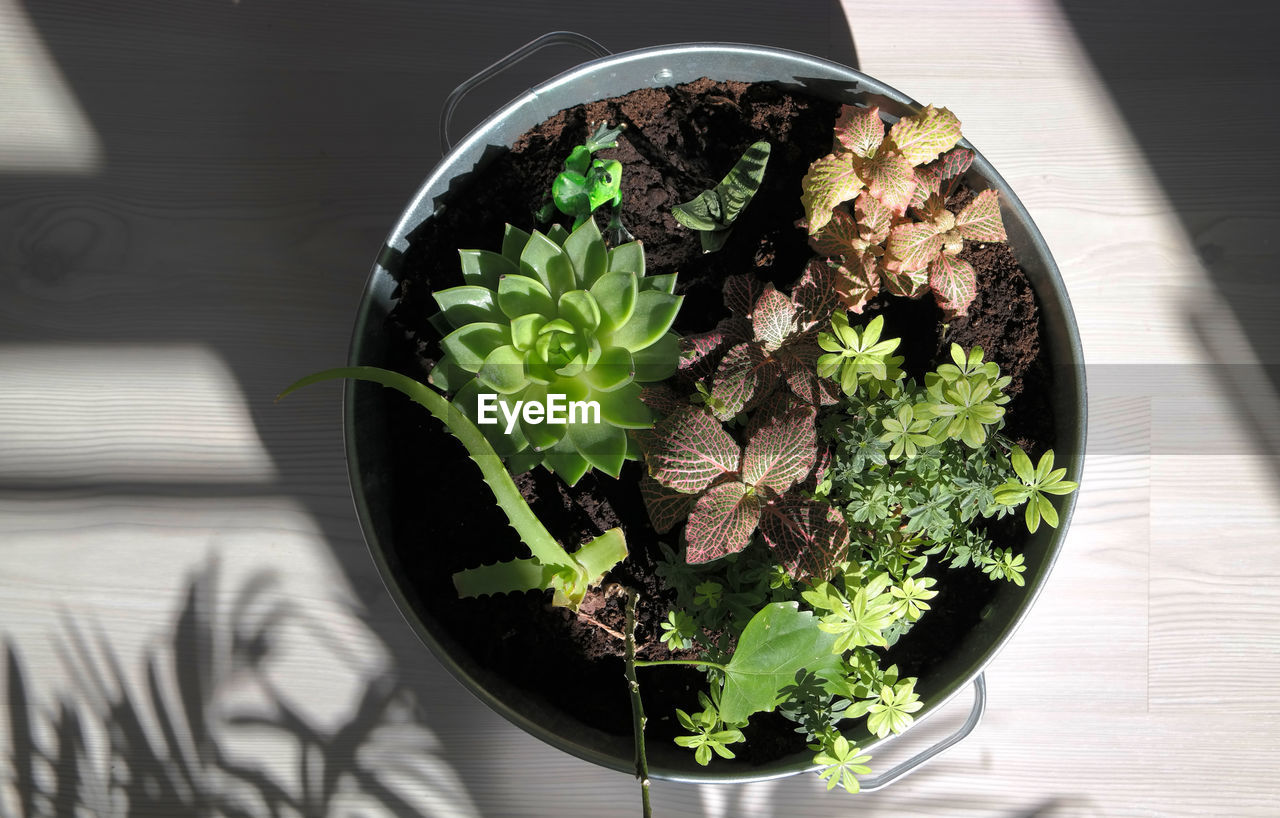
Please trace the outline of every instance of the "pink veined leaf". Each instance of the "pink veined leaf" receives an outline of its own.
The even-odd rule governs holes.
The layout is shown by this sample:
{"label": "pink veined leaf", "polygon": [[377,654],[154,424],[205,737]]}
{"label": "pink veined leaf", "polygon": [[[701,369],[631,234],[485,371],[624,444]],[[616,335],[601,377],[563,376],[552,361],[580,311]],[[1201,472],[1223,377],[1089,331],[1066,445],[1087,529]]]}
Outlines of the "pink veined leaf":
{"label": "pink veined leaf", "polygon": [[733,346],[751,338],[751,325],[746,319],[735,316],[731,316],[720,321],[715,329],[681,339],[681,355],[679,364],[680,372],[694,380],[698,380],[708,377],[714,372],[725,352]]}
{"label": "pink veined leaf", "polygon": [[689,494],[700,492],[721,476],[739,471],[741,451],[738,445],[718,421],[701,407],[686,406],[659,422],[645,445],[646,459],[651,476],[665,487]]}
{"label": "pink veined leaf", "polygon": [[820,231],[830,220],[833,209],[841,203],[853,198],[864,185],[853,165],[853,154],[844,152],[823,157],[811,164],[802,182],[803,191],[802,200],[810,233]]}
{"label": "pink veined leaf", "polygon": [[943,239],[935,225],[929,222],[908,222],[895,226],[891,231],[885,248],[893,267],[906,271],[923,270],[942,251]]}
{"label": "pink veined leaf", "polygon": [[726,277],[722,289],[725,306],[736,316],[746,318],[750,315],[755,304],[764,291],[764,282],[749,274],[739,274]]}
{"label": "pink veined leaf", "polygon": [[970,167],[974,159],[974,151],[957,147],[943,154],[930,165],[938,169],[939,177],[943,182],[965,173]]}
{"label": "pink veined leaf", "polygon": [[929,197],[940,193],[941,189],[942,179],[936,163],[932,163],[915,169],[917,185],[912,195],[911,206],[919,209]]}
{"label": "pink veined leaf", "polygon": [[918,298],[930,289],[928,268],[912,271],[895,271],[881,268],[881,276],[884,289],[894,295],[911,298]]}
{"label": "pink veined leaf", "polygon": [[912,198],[916,183],[914,170],[908,161],[900,154],[890,151],[884,151],[875,157],[862,162],[860,169],[867,186],[867,191],[893,213],[900,215],[904,213]]}
{"label": "pink veined leaf", "polygon": [[843,515],[830,505],[809,499],[797,493],[790,493],[769,503],[761,510],[759,526],[766,542],[774,551],[781,564],[797,579],[825,580],[830,578],[836,564],[845,556],[849,542],[848,527]]}
{"label": "pink veined leaf", "polygon": [[930,105],[918,114],[903,117],[890,128],[889,136],[896,148],[913,167],[927,163],[954,147],[961,137],[961,124],[954,114],[945,108],[937,108]]}
{"label": "pink veined leaf", "polygon": [[805,405],[798,398],[786,390],[777,390],[761,401],[755,409],[750,413],[750,417],[744,431],[745,438],[750,440],[759,430],[786,414]]}
{"label": "pink veined leaf", "polygon": [[718,419],[726,421],[757,403],[766,396],[778,379],[779,365],[774,358],[765,354],[757,343],[747,342],[732,347],[722,358],[713,378],[710,393],[713,405],[713,412]]}
{"label": "pink veined leaf", "polygon": [[837,266],[821,258],[812,258],[808,263],[803,274],[792,290],[792,298],[797,306],[802,325],[809,325],[819,321],[825,323],[839,303],[840,298],[836,288],[839,275]]}
{"label": "pink veined leaf", "polygon": [[682,493],[665,487],[647,474],[640,479],[640,492],[653,527],[657,533],[664,534],[687,519],[699,495]]}
{"label": "pink veined leaf", "polygon": [[829,447],[825,446],[819,448],[814,464],[810,471],[800,483],[802,489],[811,493],[824,478],[832,463],[833,457]]}
{"label": "pink veined leaf", "polygon": [[865,192],[855,200],[854,207],[855,218],[859,227],[861,238],[868,244],[880,244],[888,237],[894,218],[894,212],[878,199]]}
{"label": "pink veined leaf", "polygon": [[883,140],[885,129],[884,123],[880,116],[878,107],[864,108],[851,105],[843,105],[834,128],[836,141],[846,149],[863,158],[869,158],[875,153]]}
{"label": "pink veined leaf", "polygon": [[782,373],[792,393],[806,403],[814,406],[835,404],[839,398],[839,390],[834,381],[817,376],[816,363],[822,352],[816,341],[818,329],[816,327],[803,335],[792,339],[774,354],[782,368]]}
{"label": "pink veined leaf", "polygon": [[979,241],[1005,241],[1007,237],[1000,213],[997,191],[986,190],[981,192],[965,207],[956,216],[956,228],[964,238]]}
{"label": "pink veined leaf", "polygon": [[663,383],[643,384],[638,398],[658,416],[666,416],[684,406],[690,405],[688,401],[669,386]]}
{"label": "pink veined leaf", "polygon": [[775,289],[772,284],[767,284],[763,293],[756,302],[751,314],[754,338],[770,351],[777,349],[795,329],[796,317],[796,305],[789,296]]}
{"label": "pink veined leaf", "polygon": [[944,254],[938,257],[929,267],[929,284],[934,293],[936,302],[949,316],[957,317],[966,315],[969,306],[976,294],[975,270],[967,261]]}
{"label": "pink veined leaf", "polygon": [[[866,243],[860,234],[859,227],[854,218],[841,206],[832,211],[830,222],[820,231],[809,238],[810,247],[817,253],[825,257],[833,257],[844,256],[858,252],[865,248]],[[859,200],[865,196],[865,192],[859,196]]]}
{"label": "pink veined leaf", "polygon": [[740,551],[747,545],[760,520],[760,497],[742,482],[731,481],[713,487],[698,499],[688,519],[685,534],[687,540],[686,561],[692,564],[702,563]]}
{"label": "pink veined leaf", "polygon": [[756,431],[748,441],[744,450],[742,474],[742,482],[760,489],[768,489],[778,494],[784,493],[811,469],[816,455],[816,439],[815,410],[808,406],[801,406],[774,420]]}
{"label": "pink veined leaf", "polygon": [[865,252],[852,259],[848,259],[838,270],[839,276],[836,287],[844,306],[848,309],[860,314],[867,303],[879,293],[881,283],[877,259],[869,252]]}

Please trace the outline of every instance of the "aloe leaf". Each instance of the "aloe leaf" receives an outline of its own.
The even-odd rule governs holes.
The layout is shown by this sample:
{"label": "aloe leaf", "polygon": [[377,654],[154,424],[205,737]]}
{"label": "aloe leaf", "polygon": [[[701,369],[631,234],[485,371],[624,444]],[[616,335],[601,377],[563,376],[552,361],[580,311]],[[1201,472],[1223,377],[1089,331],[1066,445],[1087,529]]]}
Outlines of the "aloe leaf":
{"label": "aloe leaf", "polygon": [[570,290],[560,297],[558,305],[558,314],[569,321],[578,330],[592,335],[601,324],[601,310],[587,290]]}
{"label": "aloe leaf", "polygon": [[[522,251],[529,241],[531,234],[510,224],[505,224],[501,251],[501,255],[511,263],[512,267],[509,272],[514,273],[519,271],[519,264]],[[496,280],[493,285],[496,287]]]}
{"label": "aloe leaf", "polygon": [[523,275],[536,279],[542,283],[554,300],[566,291],[574,288],[574,272],[572,264],[563,249],[544,234],[534,231],[521,254],[520,271]]}
{"label": "aloe leaf", "polygon": [[499,394],[510,395],[521,391],[530,384],[525,372],[524,355],[511,345],[503,345],[495,349],[487,357],[475,377]]}
{"label": "aloe leaf", "polygon": [[640,399],[641,387],[636,383],[632,382],[612,391],[593,393],[592,398],[599,403],[602,420],[624,429],[649,429],[653,424],[653,417],[651,411]]}
{"label": "aloe leaf", "polygon": [[577,274],[577,280],[581,286],[590,287],[605,273],[608,259],[606,249],[594,219],[588,219],[564,241],[563,246]]}
{"label": "aloe leaf", "polygon": [[601,314],[599,332],[610,333],[627,323],[633,312],[638,291],[637,277],[633,273],[611,271],[601,276],[590,285],[589,291],[596,303]]}
{"label": "aloe leaf", "polygon": [[677,278],[677,273],[648,276],[638,278],[638,291],[642,292],[647,291],[651,291],[662,292],[668,294],[673,294]]}
{"label": "aloe leaf", "polygon": [[537,315],[547,319],[554,319],[557,314],[555,302],[546,286],[539,280],[522,274],[502,276],[496,288],[498,305],[504,314],[511,320],[528,315]]}
{"label": "aloe leaf", "polygon": [[476,373],[492,351],[511,342],[509,327],[496,323],[473,323],[456,330],[441,340],[441,348],[448,355],[456,365],[469,372]]}
{"label": "aloe leaf", "polygon": [[681,339],[676,333],[667,332],[654,343],[632,354],[634,366],[633,379],[638,382],[645,383],[662,381],[672,376],[677,370],[680,355]]}
{"label": "aloe leaf", "polygon": [[618,477],[627,449],[627,434],[622,428],[606,423],[587,423],[579,422],[568,424],[567,439],[590,466],[596,468],[613,477]]}
{"label": "aloe leaf", "polygon": [[609,260],[608,269],[615,272],[631,272],[640,277],[644,276],[645,270],[645,259],[642,245],[638,240],[620,245],[609,250]]}

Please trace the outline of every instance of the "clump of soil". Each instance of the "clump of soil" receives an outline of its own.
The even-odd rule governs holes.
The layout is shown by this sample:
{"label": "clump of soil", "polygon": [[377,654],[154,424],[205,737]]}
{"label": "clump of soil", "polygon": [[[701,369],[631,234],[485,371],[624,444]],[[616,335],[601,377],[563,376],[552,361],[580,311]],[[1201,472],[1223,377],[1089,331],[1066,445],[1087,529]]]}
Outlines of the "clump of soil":
{"label": "clump of soil", "polygon": [[[406,340],[387,366],[423,378],[440,352],[426,318],[438,310],[429,292],[462,283],[458,248],[498,249],[504,222],[532,230],[539,209],[564,159],[600,119],[627,126],[617,147],[600,155],[623,162],[624,224],[644,243],[648,273],[679,273],[677,292],[686,296],[675,328],[684,334],[709,330],[725,314],[720,290],[725,276],[748,272],[783,287],[795,282],[812,253],[795,222],[803,216],[800,181],[812,161],[828,152],[839,105],[774,85],[700,81],[673,88],[650,89],[561,111],[449,190],[437,215],[414,230],[397,270],[399,303],[388,320],[389,330]],[[631,553],[577,614],[549,607],[543,594],[530,594],[459,600],[450,580],[455,571],[527,554],[456,440],[422,410],[405,400],[386,398],[384,423],[392,435],[386,484],[394,529],[392,563],[412,604],[481,667],[506,677],[588,724],[621,735],[631,734],[630,710],[622,673],[623,596],[616,586],[635,587],[643,596],[636,632],[642,658],[665,658],[659,627],[674,600],[656,572],[662,554],[637,489],[642,466],[629,462],[617,480],[591,472],[572,488],[540,468],[518,477],[518,486],[548,530],[571,546],[622,525]],[[867,311],[886,315],[886,334],[902,336],[909,365],[921,371],[944,359],[951,342],[981,345],[1012,379],[1008,431],[1030,449],[1051,446],[1053,422],[1041,397],[1048,374],[1039,342],[1039,313],[1026,276],[1003,244],[970,246],[962,256],[978,269],[979,292],[967,318],[954,321],[942,333],[942,315],[932,301],[878,297]],[[750,144],[765,138],[773,147],[762,189],[739,219],[724,250],[704,256],[698,236],[671,218],[671,207],[716,184]],[[892,656],[906,676],[922,673],[945,656],[973,626],[996,589],[979,571],[944,572],[935,609],[897,645]],[[696,691],[706,686],[701,673],[681,668],[651,668],[643,682],[652,742],[669,741],[673,708],[697,709]],[[803,749],[803,738],[781,717],[756,716],[742,757],[770,761]]]}

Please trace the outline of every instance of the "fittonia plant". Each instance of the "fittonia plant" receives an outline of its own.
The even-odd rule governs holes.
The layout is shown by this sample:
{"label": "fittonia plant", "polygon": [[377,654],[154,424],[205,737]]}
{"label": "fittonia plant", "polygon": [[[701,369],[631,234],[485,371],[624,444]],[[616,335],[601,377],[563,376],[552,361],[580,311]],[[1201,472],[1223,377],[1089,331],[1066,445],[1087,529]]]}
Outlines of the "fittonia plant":
{"label": "fittonia plant", "polygon": [[969,263],[958,257],[966,241],[1003,241],[1006,237],[995,191],[983,191],[956,213],[945,206],[952,187],[973,161],[973,152],[955,146],[962,136],[959,120],[950,111],[929,106],[917,114],[902,117],[887,131],[878,109],[844,105],[835,126],[835,150],[813,163],[803,182],[806,227],[814,250],[831,261],[842,277],[841,289],[847,307],[857,312],[883,288],[896,295],[917,298],[931,291],[938,305],[950,316],[964,316],[976,293],[975,271]]}
{"label": "fittonia plant", "polygon": [[[672,294],[676,275],[646,276],[643,248],[637,240],[608,249],[593,219],[587,219],[571,234],[559,227],[531,234],[507,225],[501,252],[461,250],[464,285],[433,293],[441,311],[431,321],[445,335],[440,343],[444,355],[430,375],[430,383],[448,392],[473,422],[478,420],[480,395],[492,395],[503,416],[521,417],[509,430],[502,423],[480,427],[514,474],[540,463],[573,486],[590,467],[616,477],[628,452],[627,430],[650,428],[654,417],[639,397],[641,384],[663,380],[676,371],[680,349],[679,337],[669,331],[683,298]],[[545,403],[549,395],[564,395],[569,402],[594,402],[599,408],[599,422],[535,423],[519,413],[522,404]]]}

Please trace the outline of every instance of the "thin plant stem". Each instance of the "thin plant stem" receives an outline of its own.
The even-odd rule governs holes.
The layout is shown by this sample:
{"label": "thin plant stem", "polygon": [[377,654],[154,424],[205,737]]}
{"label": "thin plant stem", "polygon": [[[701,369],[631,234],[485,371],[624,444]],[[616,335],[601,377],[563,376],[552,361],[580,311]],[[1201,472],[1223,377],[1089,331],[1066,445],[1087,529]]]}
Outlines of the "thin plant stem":
{"label": "thin plant stem", "polygon": [[631,699],[635,754],[636,776],[640,781],[642,796],[642,813],[645,818],[652,818],[652,809],[650,799],[650,780],[648,774],[647,757],[644,736],[646,721],[643,709],[638,680],[635,671],[637,663],[635,656],[636,649],[635,640],[636,610],[639,594],[635,589],[629,589],[625,609],[625,645],[626,675]]}
{"label": "thin plant stem", "polygon": [[672,660],[636,660],[634,664],[638,667],[642,666],[646,667],[668,665],[680,665],[700,667],[710,667],[723,671],[727,671],[726,665],[714,662],[702,660]]}

